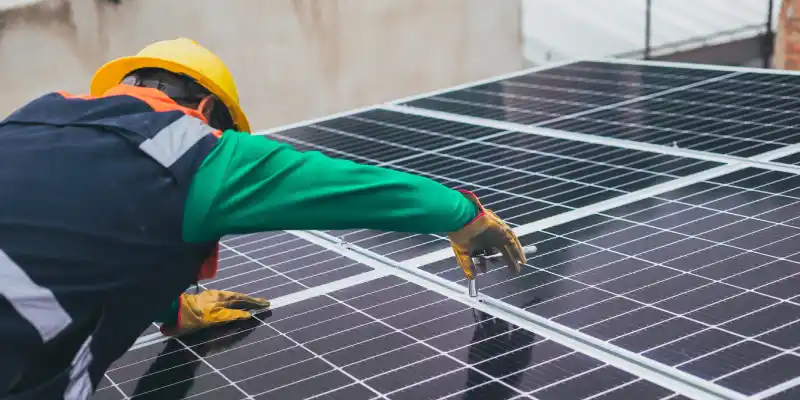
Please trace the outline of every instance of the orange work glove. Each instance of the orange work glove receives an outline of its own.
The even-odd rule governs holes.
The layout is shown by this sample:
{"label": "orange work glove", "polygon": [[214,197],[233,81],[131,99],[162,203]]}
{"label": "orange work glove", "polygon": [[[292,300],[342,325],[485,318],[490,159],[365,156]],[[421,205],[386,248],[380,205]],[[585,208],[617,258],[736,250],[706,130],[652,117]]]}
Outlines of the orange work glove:
{"label": "orange work glove", "polygon": [[468,280],[474,279],[476,272],[476,267],[471,257],[481,254],[493,254],[500,252],[504,261],[507,265],[512,274],[518,274],[522,265],[526,262],[524,251],[517,237],[508,225],[490,210],[485,209],[478,199],[473,193],[464,190],[460,192],[479,208],[479,215],[459,231],[449,233],[448,236],[458,262]]}
{"label": "orange work glove", "polygon": [[267,309],[271,303],[265,299],[251,297],[247,295],[228,291],[214,290],[207,290],[198,294],[184,293],[180,295],[176,325],[170,326],[161,326],[161,332],[168,336],[180,335],[192,331],[237,320],[250,319],[251,313],[246,310]]}

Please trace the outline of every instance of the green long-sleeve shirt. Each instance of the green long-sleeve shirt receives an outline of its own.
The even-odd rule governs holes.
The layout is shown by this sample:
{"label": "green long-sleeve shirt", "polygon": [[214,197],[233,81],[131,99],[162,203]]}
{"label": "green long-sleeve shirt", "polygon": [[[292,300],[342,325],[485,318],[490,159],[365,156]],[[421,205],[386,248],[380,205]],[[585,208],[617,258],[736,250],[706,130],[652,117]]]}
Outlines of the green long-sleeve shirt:
{"label": "green long-sleeve shirt", "polygon": [[[185,206],[183,237],[188,242],[211,241],[226,235],[274,230],[349,229],[361,228],[391,231],[425,233],[450,232],[460,229],[477,215],[476,206],[458,192],[427,178],[397,171],[328,157],[319,152],[300,152],[288,145],[259,136],[229,130],[224,133],[213,151],[208,155],[194,177]],[[176,301],[162,322],[170,323],[175,314]]]}
{"label": "green long-sleeve shirt", "polygon": [[383,168],[328,157],[319,152],[299,152],[288,145],[260,136],[226,130],[215,148],[203,162],[192,183],[186,204],[183,229],[184,240],[192,242],[213,240],[225,235],[274,230],[344,229],[359,228],[422,233],[451,232],[459,229],[476,216],[476,207],[460,193],[428,178]]}

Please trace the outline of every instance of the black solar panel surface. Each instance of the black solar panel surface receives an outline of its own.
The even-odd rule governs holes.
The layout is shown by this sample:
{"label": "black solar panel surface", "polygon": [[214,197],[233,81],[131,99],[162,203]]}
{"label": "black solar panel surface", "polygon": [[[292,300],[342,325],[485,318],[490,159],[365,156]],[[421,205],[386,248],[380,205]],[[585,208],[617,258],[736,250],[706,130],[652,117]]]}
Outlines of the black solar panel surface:
{"label": "black solar panel surface", "polygon": [[[473,191],[489,206],[513,223],[522,224],[548,217],[714,167],[721,164],[712,162],[587,143],[538,136],[517,132],[507,132],[381,110],[375,110],[274,134],[268,136],[302,149],[321,151],[331,156],[388,167],[429,177],[449,186]],[[449,247],[443,235],[415,235],[383,232],[360,231],[356,232],[331,232],[347,241],[398,261],[402,261],[433,251]]]}
{"label": "black solar panel surface", "polygon": [[784,163],[789,164],[800,166],[800,155],[796,154],[792,155],[777,159],[776,162]]}
{"label": "black solar panel surface", "polygon": [[730,74],[729,72],[707,71],[679,68],[667,69],[653,66],[623,65],[580,62],[511,78],[452,91],[403,103],[411,106],[480,117],[527,124],[537,124],[571,115],[587,113],[599,107],[604,107],[635,98],[698,83],[703,80],[717,78]]}
{"label": "black solar panel surface", "polygon": [[[126,395],[136,399],[194,398],[213,399],[273,398],[277,399],[318,398],[352,400],[380,398],[405,399],[435,398],[492,399],[528,398],[549,399],[622,398],[634,392],[642,400],[668,398],[673,392],[487,314],[474,311],[458,302],[396,277],[387,277],[261,314],[256,320],[223,329],[215,329],[185,337],[180,341],[171,341],[130,351],[109,371],[108,376]],[[107,381],[98,394],[112,398],[119,393]]]}
{"label": "black solar panel surface", "polygon": [[[798,99],[788,94],[799,87],[797,76],[754,73],[689,70],[680,68],[581,62],[574,64],[446,93],[405,103],[411,106],[457,114],[538,126],[567,131],[747,157],[800,142]],[[636,101],[607,108],[603,107],[631,100]]]}
{"label": "black solar panel surface", "polygon": [[287,232],[272,232],[245,235],[227,238],[221,242],[219,270],[215,278],[203,282],[204,286],[214,289],[235,291],[268,298],[275,298],[357,275],[373,269]]}
{"label": "black solar panel surface", "polygon": [[[800,305],[793,300],[800,295],[800,247],[796,246],[800,228],[800,197],[795,197],[800,176],[749,168],[714,180],[693,185],[523,237],[523,242],[535,242],[541,251],[527,263],[532,267],[523,276],[511,279],[498,270],[482,276],[482,291],[517,306],[532,302],[529,311],[663,363],[746,394],[754,394],[799,374],[800,359],[795,351],[800,344]],[[451,260],[446,260],[424,268],[451,279],[462,279]]]}
{"label": "black solar panel surface", "polygon": [[[378,108],[266,135],[300,149],[427,176],[451,187],[470,189],[515,228],[665,184],[675,187],[583,217],[576,217],[521,237],[521,242],[539,247],[517,278],[496,267],[479,276],[481,293],[648,359],[754,399],[785,400],[800,397],[800,205],[799,174],[743,166],[714,178],[683,183],[686,178],[724,164],[694,158],[630,149],[616,141],[600,144],[541,136],[512,129],[502,130]],[[283,305],[252,320],[135,348],[113,365],[95,398],[356,399],[689,399],[659,385],[426,288],[390,275]],[[407,101],[407,106],[605,137],[746,157],[797,144],[797,75],[616,63],[580,62]],[[365,276],[374,269],[286,231],[224,238],[219,275],[203,287],[240,291],[273,299]],[[400,262],[450,248],[444,234],[417,235],[361,230],[327,232],[352,244]],[[419,270],[462,285],[466,283],[452,257],[422,265]],[[774,162],[800,166],[800,156],[787,152]]]}

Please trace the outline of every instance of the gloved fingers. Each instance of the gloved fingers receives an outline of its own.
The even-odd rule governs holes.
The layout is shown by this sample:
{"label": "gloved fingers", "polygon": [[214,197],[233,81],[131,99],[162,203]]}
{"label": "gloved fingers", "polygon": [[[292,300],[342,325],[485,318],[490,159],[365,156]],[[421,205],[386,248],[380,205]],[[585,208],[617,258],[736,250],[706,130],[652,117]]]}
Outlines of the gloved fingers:
{"label": "gloved fingers", "polygon": [[505,251],[508,252],[509,256],[518,261],[518,263],[523,264],[527,262],[527,259],[524,250],[519,241],[513,233],[509,232],[509,239],[506,243],[505,247]]}
{"label": "gloved fingers", "polygon": [[518,259],[521,264],[526,264],[527,260],[524,249],[519,240],[517,236],[512,232],[514,231],[509,230],[509,234],[513,241],[512,249],[515,254],[516,258]]}
{"label": "gloved fingers", "polygon": [[226,291],[219,291],[217,305],[221,307],[245,310],[249,310],[270,307],[270,302],[263,298],[254,297],[241,293]]}
{"label": "gloved fingers", "polygon": [[219,303],[219,305],[227,308],[243,310],[251,310],[268,308],[271,304],[268,300],[259,298],[248,298],[246,299],[238,299],[230,300],[223,302]]}
{"label": "gloved fingers", "polygon": [[238,320],[243,320],[251,318],[251,314],[247,311],[221,307],[216,307],[207,314],[205,318],[207,323],[212,324],[227,322]]}
{"label": "gloved fingers", "polygon": [[465,275],[468,280],[474,279],[476,266],[475,266],[470,255],[461,251],[455,248],[456,258],[458,263]]}
{"label": "gloved fingers", "polygon": [[501,251],[502,257],[504,261],[513,275],[519,274],[521,267],[519,259],[513,250],[512,251],[513,246],[505,246]]}
{"label": "gloved fingers", "polygon": [[513,258],[517,263],[524,264],[527,260],[522,246],[517,236],[509,226],[495,214],[491,212],[495,225],[493,240],[497,247],[502,249],[503,255],[507,265],[511,266],[508,257]]}

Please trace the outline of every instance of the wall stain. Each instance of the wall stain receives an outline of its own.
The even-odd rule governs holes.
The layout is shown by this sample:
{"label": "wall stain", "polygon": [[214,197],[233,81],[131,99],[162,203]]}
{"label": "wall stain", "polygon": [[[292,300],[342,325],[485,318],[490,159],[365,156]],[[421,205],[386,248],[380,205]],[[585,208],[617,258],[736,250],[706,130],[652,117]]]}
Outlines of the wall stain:
{"label": "wall stain", "polygon": [[32,25],[47,26],[55,24],[60,25],[71,25],[71,8],[68,0],[43,0],[43,1],[32,3],[9,9],[0,10],[0,36],[4,29],[12,28],[17,25],[26,24]]}
{"label": "wall stain", "polygon": [[[255,127],[261,129],[402,97],[518,69],[522,61],[521,49],[516,44],[519,33],[516,0],[502,0],[490,3],[479,0],[288,0],[264,2],[257,0],[231,2],[227,21],[243,21],[247,29],[207,28],[192,18],[184,18],[177,6],[168,6],[170,15],[165,15],[164,2],[157,0],[118,1],[104,0],[41,0],[32,4],[0,12],[0,84],[5,90],[0,99],[0,114],[11,112],[21,104],[46,91],[57,90],[83,92],[97,67],[115,56],[132,53],[148,41],[185,35],[219,46],[230,44],[225,50],[226,63],[235,71],[241,97]],[[213,22],[219,9],[217,0],[168,0],[193,7],[192,16]],[[158,22],[167,22],[147,29],[141,28]]]}
{"label": "wall stain", "polygon": [[342,69],[341,38],[339,9],[340,5],[339,0],[292,0],[292,6],[301,30],[307,39],[313,43],[321,62],[320,69],[327,79],[334,79],[340,75]]}

